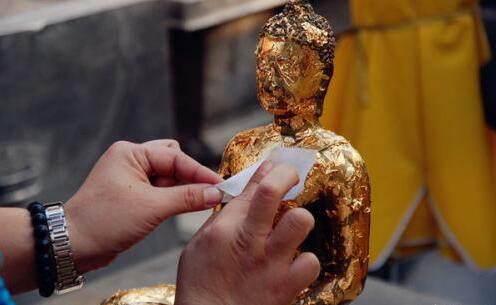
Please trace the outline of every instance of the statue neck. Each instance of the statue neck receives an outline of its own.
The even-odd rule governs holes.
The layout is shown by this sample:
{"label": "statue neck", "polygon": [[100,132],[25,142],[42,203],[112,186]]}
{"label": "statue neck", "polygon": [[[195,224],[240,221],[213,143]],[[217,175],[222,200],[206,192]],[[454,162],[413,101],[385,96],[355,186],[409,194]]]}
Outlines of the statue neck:
{"label": "statue neck", "polygon": [[316,127],[320,126],[320,123],[318,117],[311,115],[307,116],[301,115],[296,115],[288,117],[289,116],[279,116],[275,115],[274,124],[279,127],[283,136],[290,136],[296,138],[303,133],[307,131]]}

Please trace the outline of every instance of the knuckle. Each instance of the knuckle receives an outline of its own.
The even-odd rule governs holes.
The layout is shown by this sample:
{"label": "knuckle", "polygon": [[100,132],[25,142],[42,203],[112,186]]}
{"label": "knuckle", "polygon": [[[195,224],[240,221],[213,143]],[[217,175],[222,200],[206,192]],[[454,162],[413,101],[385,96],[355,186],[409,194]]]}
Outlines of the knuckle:
{"label": "knuckle", "polygon": [[299,182],[299,178],[298,171],[293,166],[285,164],[280,164],[279,167],[285,174],[285,176],[293,182],[297,183]]}
{"label": "knuckle", "polygon": [[183,205],[186,211],[189,211],[195,209],[201,201],[201,197],[199,196],[198,192],[196,192],[194,188],[190,187],[187,187],[184,192],[183,197]]}
{"label": "knuckle", "polygon": [[218,223],[214,224],[213,224],[205,229],[203,236],[204,241],[210,245],[217,245],[225,241],[227,237],[227,232],[223,226]]}
{"label": "knuckle", "polygon": [[237,254],[246,253],[251,249],[251,239],[254,237],[244,229],[240,229],[238,233],[235,237],[234,240],[233,245],[233,249]]}
{"label": "knuckle", "polygon": [[270,172],[272,167],[272,163],[268,162],[269,161],[264,161],[258,168],[252,178],[251,181],[255,183],[260,183],[265,176]]}
{"label": "knuckle", "polygon": [[317,279],[321,272],[321,265],[319,261],[319,260],[315,254],[309,252],[305,252],[301,254],[300,255],[299,259],[303,260],[307,274],[304,278],[307,278],[307,282],[303,284],[307,285],[311,284],[313,282]]}
{"label": "knuckle", "polygon": [[272,182],[265,180],[259,184],[257,191],[259,198],[267,200],[271,200],[278,199],[278,197],[281,197],[280,191],[278,187]]}
{"label": "knuckle", "polygon": [[251,196],[245,192],[244,192],[235,198],[236,202],[236,204],[250,204],[251,202]]}
{"label": "knuckle", "polygon": [[168,147],[180,149],[180,145],[178,141],[173,139],[169,139],[171,140],[168,140],[168,144],[167,145]]}
{"label": "knuckle", "polygon": [[234,257],[236,257],[241,265],[244,265],[252,270],[256,270],[263,267],[265,263],[265,257],[263,253],[259,253],[256,248],[256,237],[250,232],[242,227],[241,227],[235,236],[231,245],[231,249]]}
{"label": "knuckle", "polygon": [[301,221],[301,219],[293,214],[290,216],[288,216],[287,223],[287,225],[290,231],[293,232],[300,232],[305,226],[304,222]]}
{"label": "knuckle", "polygon": [[308,257],[307,255],[308,265],[308,269],[309,269],[311,273],[310,274],[309,284],[313,282],[317,279],[321,272],[321,266],[320,262],[316,256],[312,253],[309,253]]}
{"label": "knuckle", "polygon": [[131,149],[134,145],[133,143],[126,141],[117,141],[112,144],[107,151],[108,154],[120,154],[124,152],[130,151]]}
{"label": "knuckle", "polygon": [[209,248],[218,246],[227,242],[230,238],[231,231],[227,225],[215,218],[215,220],[203,227],[195,234],[194,238],[197,244],[201,244],[202,247]]}
{"label": "knuckle", "polygon": [[295,209],[290,211],[286,214],[287,220],[287,224],[290,230],[297,232],[302,231],[307,231],[311,229],[314,225],[314,219],[312,215],[307,211],[303,209]]}
{"label": "knuckle", "polygon": [[260,183],[265,176],[265,174],[259,170],[257,170],[253,176],[252,175],[251,182],[256,183]]}
{"label": "knuckle", "polygon": [[320,263],[317,257],[314,253],[309,252],[305,252],[300,255],[303,256],[310,269],[318,273],[320,270]]}

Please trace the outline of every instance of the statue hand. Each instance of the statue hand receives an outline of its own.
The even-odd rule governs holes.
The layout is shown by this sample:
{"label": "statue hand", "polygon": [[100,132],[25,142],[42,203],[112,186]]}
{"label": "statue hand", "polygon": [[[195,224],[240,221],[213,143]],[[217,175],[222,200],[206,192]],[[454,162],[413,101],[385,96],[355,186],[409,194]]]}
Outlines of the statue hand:
{"label": "statue hand", "polygon": [[295,253],[314,225],[314,220],[311,214],[303,209],[292,209],[285,214],[274,229],[273,225],[275,216],[282,198],[298,181],[298,175],[293,168],[283,165],[273,167],[271,163],[265,162],[254,176],[242,194],[233,200],[221,211],[213,215],[196,234],[183,251],[179,266],[175,305],[203,304],[248,305],[258,304],[271,305],[286,305],[291,303],[297,295],[317,278],[320,270],[319,261],[314,254],[304,253],[295,258]]}
{"label": "statue hand", "polygon": [[181,151],[177,142],[173,140],[160,140],[139,144],[119,142],[112,145],[99,160],[78,192],[69,200],[65,206],[72,246],[74,251],[77,266],[80,272],[86,272],[107,265],[120,253],[126,250],[144,238],[166,219],[176,214],[210,208],[221,201],[222,194],[211,186],[222,180],[218,175],[195,161]]}

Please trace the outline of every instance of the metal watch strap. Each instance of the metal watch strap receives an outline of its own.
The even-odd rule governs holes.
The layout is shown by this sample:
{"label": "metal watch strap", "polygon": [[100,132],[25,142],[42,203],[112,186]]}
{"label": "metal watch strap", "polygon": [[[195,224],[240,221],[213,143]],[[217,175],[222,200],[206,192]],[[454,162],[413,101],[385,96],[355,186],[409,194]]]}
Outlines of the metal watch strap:
{"label": "metal watch strap", "polygon": [[83,276],[78,274],[75,264],[73,252],[70,245],[68,229],[62,202],[61,202],[46,204],[46,208],[45,212],[48,224],[49,232],[56,264],[57,280],[55,284],[55,292],[59,295],[74,291],[83,287],[85,281]]}

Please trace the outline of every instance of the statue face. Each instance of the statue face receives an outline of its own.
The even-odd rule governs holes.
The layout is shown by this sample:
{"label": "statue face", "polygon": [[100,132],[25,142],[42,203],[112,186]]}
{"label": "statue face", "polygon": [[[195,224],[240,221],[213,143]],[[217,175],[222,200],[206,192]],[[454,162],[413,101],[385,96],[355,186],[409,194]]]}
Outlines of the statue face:
{"label": "statue face", "polygon": [[331,76],[325,74],[326,67],[315,50],[292,41],[285,41],[281,38],[269,37],[263,37],[260,41],[257,50],[257,82],[259,99],[261,104],[264,109],[275,115],[289,115],[293,114],[302,115],[320,115],[323,100]]}

